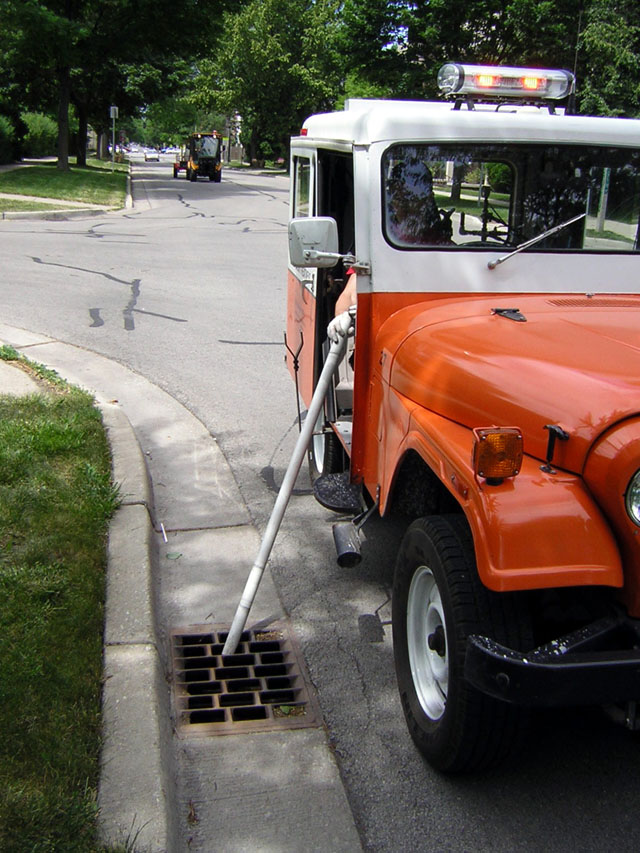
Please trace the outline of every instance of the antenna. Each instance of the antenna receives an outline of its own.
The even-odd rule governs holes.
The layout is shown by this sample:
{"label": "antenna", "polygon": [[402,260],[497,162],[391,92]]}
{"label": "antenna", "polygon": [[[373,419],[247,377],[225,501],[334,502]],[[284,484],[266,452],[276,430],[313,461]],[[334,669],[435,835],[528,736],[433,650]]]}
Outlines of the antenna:
{"label": "antenna", "polygon": [[[581,24],[583,11],[582,4],[579,13],[575,47],[573,71],[574,81],[577,81],[577,68],[581,30]],[[574,83],[574,88],[568,99],[566,112],[569,114],[575,114],[576,110],[576,95],[577,83]]]}

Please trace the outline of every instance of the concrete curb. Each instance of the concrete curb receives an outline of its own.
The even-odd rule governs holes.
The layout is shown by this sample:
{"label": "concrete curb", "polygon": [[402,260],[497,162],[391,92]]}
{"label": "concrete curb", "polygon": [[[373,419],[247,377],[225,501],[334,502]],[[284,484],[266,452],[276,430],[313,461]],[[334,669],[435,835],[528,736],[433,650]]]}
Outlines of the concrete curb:
{"label": "concrete curb", "polygon": [[113,212],[117,212],[118,208],[94,208],[88,207],[83,208],[60,210],[26,211],[7,211],[1,213],[1,220],[40,219],[54,221],[64,221],[70,219],[102,215]]}
{"label": "concrete curb", "polygon": [[132,166],[131,161],[129,161],[129,168],[127,174],[126,194],[125,203],[125,209],[127,210],[133,208],[132,178],[131,170]]}
{"label": "concrete curb", "polygon": [[98,798],[100,836],[104,843],[154,853],[169,850],[171,802],[171,787],[167,770],[171,765],[171,734],[162,723],[168,699],[162,664],[156,641],[152,599],[153,535],[151,484],[143,455],[129,420],[118,406],[103,403],[101,410],[112,452],[114,481],[120,485],[122,502],[110,525],[109,535],[104,640],[103,740]]}

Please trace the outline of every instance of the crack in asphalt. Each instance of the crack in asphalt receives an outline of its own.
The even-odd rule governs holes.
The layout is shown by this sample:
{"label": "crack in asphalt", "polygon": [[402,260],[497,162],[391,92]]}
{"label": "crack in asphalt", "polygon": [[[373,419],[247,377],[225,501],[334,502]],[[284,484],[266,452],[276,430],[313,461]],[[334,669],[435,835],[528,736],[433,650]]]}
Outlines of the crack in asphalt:
{"label": "crack in asphalt", "polygon": [[[141,291],[141,279],[125,280],[103,271],[85,268],[44,260],[36,256],[31,256],[33,262],[41,265],[57,267],[98,276],[115,283],[124,285],[130,289],[130,297],[122,312],[124,327],[125,331],[135,331],[135,324],[133,314],[137,313],[152,317],[169,320],[180,323],[187,323],[186,319],[149,311],[136,307]],[[98,328],[106,324],[101,316],[99,307],[88,308],[91,321],[89,328]]]}
{"label": "crack in asphalt", "polygon": [[199,211],[191,204],[185,200],[185,198],[182,193],[178,193],[178,201],[186,208],[193,211],[192,216],[196,217],[207,218],[215,218],[215,216],[207,216],[206,214]]}
{"label": "crack in asphalt", "polygon": [[123,284],[127,286],[131,286],[132,282],[119,278],[103,271],[85,268],[49,261],[42,260],[41,258],[35,256],[31,256],[32,262],[45,266],[51,266],[69,270],[87,273],[101,277],[119,284]]}

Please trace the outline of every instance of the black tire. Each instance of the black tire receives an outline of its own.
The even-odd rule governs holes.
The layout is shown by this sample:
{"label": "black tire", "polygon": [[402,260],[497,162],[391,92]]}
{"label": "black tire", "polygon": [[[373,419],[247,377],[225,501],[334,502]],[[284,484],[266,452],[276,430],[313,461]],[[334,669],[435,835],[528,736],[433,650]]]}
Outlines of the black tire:
{"label": "black tire", "polygon": [[339,440],[332,429],[325,429],[325,414],[321,411],[314,429],[314,434],[311,439],[308,450],[308,464],[311,481],[315,482],[322,474],[339,473],[345,470],[345,453]]}
{"label": "black tire", "polygon": [[471,686],[463,677],[467,636],[480,633],[515,649],[525,650],[532,647],[530,620],[522,599],[507,593],[498,594],[487,590],[478,579],[471,535],[465,518],[461,514],[420,518],[409,526],[400,547],[394,578],[392,610],[394,654],[399,691],[408,729],[417,747],[433,767],[443,772],[458,773],[484,769],[498,764],[516,751],[525,733],[528,714],[526,710],[486,696]]}

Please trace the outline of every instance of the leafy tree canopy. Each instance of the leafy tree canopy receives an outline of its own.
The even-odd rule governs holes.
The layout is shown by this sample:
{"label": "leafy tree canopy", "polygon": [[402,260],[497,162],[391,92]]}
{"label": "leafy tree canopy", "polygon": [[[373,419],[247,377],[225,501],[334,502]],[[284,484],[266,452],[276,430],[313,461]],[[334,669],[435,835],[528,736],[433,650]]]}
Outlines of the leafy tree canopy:
{"label": "leafy tree canopy", "polygon": [[[15,113],[18,98],[22,106],[43,107],[45,101],[50,107],[57,103],[59,130],[58,157],[61,168],[67,168],[68,112],[70,103],[74,103],[84,128],[88,117],[109,116],[103,111],[111,103],[133,109],[135,88],[127,71],[134,66],[141,69],[147,83],[139,91],[158,96],[164,75],[181,59],[192,60],[212,51],[219,33],[222,12],[233,0],[136,0],[135,4],[128,0],[4,0],[0,6],[0,30],[8,36],[0,60],[0,69],[4,72],[3,99]],[[155,78],[148,69],[155,69]]]}
{"label": "leafy tree canopy", "polygon": [[438,68],[446,61],[475,62],[565,68],[577,71],[579,103],[584,113],[640,115],[640,96],[637,72],[630,78],[630,71],[640,65],[640,4],[635,0],[345,0],[342,16],[344,24],[340,35],[343,52],[350,57],[349,71],[364,84],[382,87],[388,97],[432,97],[436,95],[435,83]]}
{"label": "leafy tree canopy", "polygon": [[252,158],[285,155],[290,135],[298,131],[302,121],[309,113],[332,108],[340,90],[342,60],[337,51],[339,0],[253,0],[237,14],[226,14],[220,50],[215,58],[201,63],[197,85],[198,101],[228,115],[237,111],[242,115],[243,138]]}
{"label": "leafy tree canopy", "polygon": [[586,24],[581,37],[582,50],[587,58],[581,104],[583,111],[590,114],[640,116],[640,76],[638,72],[640,65],[640,6],[636,0],[592,0],[585,15]]}
{"label": "leafy tree canopy", "polygon": [[190,98],[173,96],[153,103],[138,116],[120,123],[119,127],[124,130],[128,137],[143,144],[158,147],[169,145],[180,145],[193,131],[207,131],[216,130],[224,134],[226,127],[226,121],[224,116],[199,109]]}

